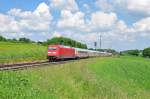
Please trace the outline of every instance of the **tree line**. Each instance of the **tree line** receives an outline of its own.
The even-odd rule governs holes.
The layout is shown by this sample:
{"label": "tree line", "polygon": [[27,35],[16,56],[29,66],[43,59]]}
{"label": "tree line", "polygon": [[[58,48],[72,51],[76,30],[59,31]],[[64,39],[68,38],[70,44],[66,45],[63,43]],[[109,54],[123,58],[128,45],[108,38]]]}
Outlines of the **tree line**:
{"label": "tree line", "polygon": [[120,55],[127,55],[140,56],[146,57],[150,58],[150,47],[147,48],[143,49],[145,50],[137,50],[139,49],[131,50],[122,51],[121,50]]}
{"label": "tree line", "polygon": [[27,43],[35,43],[40,44],[45,46],[53,44],[57,44],[66,45],[68,46],[80,48],[87,49],[87,45],[77,41],[73,40],[69,38],[63,37],[56,37],[49,39],[46,41],[41,42],[41,41],[36,42],[31,40],[27,38],[12,39],[7,39],[2,36],[0,36],[0,41],[11,42]]}
{"label": "tree line", "polygon": [[9,42],[15,42],[28,43],[35,43],[35,42],[27,38],[23,38],[15,39],[16,38],[11,39],[7,39],[2,36],[0,36],[0,41]]}
{"label": "tree line", "polygon": [[55,37],[51,39],[46,40],[48,41],[42,42],[43,45],[46,45],[57,44],[66,45],[68,46],[80,48],[87,49],[87,45],[82,43],[69,38],[63,37]]}

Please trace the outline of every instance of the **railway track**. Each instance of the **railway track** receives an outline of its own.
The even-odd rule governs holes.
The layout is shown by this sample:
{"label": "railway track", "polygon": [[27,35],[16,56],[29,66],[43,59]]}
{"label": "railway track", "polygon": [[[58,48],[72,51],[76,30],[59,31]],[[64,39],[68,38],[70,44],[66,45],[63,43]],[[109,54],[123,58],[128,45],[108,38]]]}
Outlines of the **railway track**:
{"label": "railway track", "polygon": [[52,65],[63,64],[71,61],[75,61],[73,60],[68,60],[70,61],[66,61],[52,62],[47,61],[39,62],[34,62],[22,63],[12,64],[4,65],[0,65],[0,71],[5,70],[13,70],[24,69],[34,67],[38,67],[46,65]]}

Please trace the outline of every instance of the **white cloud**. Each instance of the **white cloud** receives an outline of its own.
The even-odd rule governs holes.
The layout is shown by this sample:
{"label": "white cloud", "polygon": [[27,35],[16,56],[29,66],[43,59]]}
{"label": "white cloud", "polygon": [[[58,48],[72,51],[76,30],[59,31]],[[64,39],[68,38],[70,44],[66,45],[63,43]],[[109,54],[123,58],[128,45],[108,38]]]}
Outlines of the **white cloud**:
{"label": "white cloud", "polygon": [[117,15],[114,13],[106,13],[98,11],[99,12],[92,13],[91,18],[91,26],[95,28],[102,29],[102,30],[105,29],[109,29],[113,27],[116,23],[118,19],[117,20]]}
{"label": "white cloud", "polygon": [[150,17],[146,17],[148,18],[144,18],[140,20],[133,24],[133,26],[134,32],[139,33],[141,34],[139,35],[146,36],[150,36]]}
{"label": "white cloud", "polygon": [[113,0],[115,1],[111,2],[112,6],[117,10],[119,10],[118,7],[121,9],[124,9],[122,10],[126,11],[132,15],[135,16],[137,15],[144,16],[150,15],[150,8],[149,3],[150,5],[150,0]]}
{"label": "white cloud", "polygon": [[142,19],[138,21],[135,23],[134,22],[134,27],[135,27],[137,31],[142,31],[149,30],[150,32],[150,17],[149,17]]}
{"label": "white cloud", "polygon": [[55,9],[66,10],[73,11],[77,11],[79,9],[77,4],[75,0],[49,0],[50,2],[50,6]]}
{"label": "white cloud", "polygon": [[18,23],[21,30],[24,31],[48,31],[49,29],[52,18],[51,14],[50,14],[48,5],[44,4],[46,3],[41,3],[33,12],[29,11],[21,11],[21,9],[11,9],[8,13],[10,16],[14,18],[17,23]]}
{"label": "white cloud", "polygon": [[150,5],[150,0],[127,0],[127,9],[131,11],[134,11],[144,13],[150,15],[150,8],[149,3]]}
{"label": "white cloud", "polygon": [[108,0],[97,0],[95,3],[96,7],[102,9],[100,10],[109,12],[114,11],[118,12],[119,11],[121,12],[122,11],[126,13],[127,14],[129,14],[135,17],[144,17],[150,15],[150,8],[149,3],[150,5],[150,0],[112,0],[114,1]]}
{"label": "white cloud", "polygon": [[10,32],[8,31],[15,32],[20,31],[20,29],[18,23],[11,17],[7,15],[1,14],[0,15],[0,32]]}
{"label": "white cloud", "polygon": [[120,20],[116,23],[116,27],[115,25],[116,29],[120,30],[124,30],[128,28],[127,27],[124,21]]}
{"label": "white cloud", "polygon": [[[61,13],[61,17],[57,24],[58,28],[64,29],[68,29],[76,31],[84,32],[88,32],[99,31],[97,30],[101,31],[110,30],[114,27],[115,27],[118,21],[119,21],[116,14],[114,13],[106,13],[98,11],[91,14],[91,19],[86,20],[85,18],[85,14],[83,12],[79,12],[79,11],[75,13],[73,13],[70,11],[66,10],[62,10]],[[122,24],[126,24],[124,23],[122,22]]]}
{"label": "white cloud", "polygon": [[85,29],[85,26],[84,13],[80,12],[72,13],[71,11],[67,10],[62,10],[61,13],[61,17],[59,21],[58,22],[57,26],[60,28],[66,29],[81,30]]}

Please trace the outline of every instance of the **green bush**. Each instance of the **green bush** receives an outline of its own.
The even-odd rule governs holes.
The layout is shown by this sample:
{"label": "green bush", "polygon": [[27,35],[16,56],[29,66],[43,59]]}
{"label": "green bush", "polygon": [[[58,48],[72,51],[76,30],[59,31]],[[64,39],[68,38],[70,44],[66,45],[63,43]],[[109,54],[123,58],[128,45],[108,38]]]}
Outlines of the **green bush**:
{"label": "green bush", "polygon": [[140,51],[136,49],[134,50],[128,50],[120,52],[122,56],[123,55],[128,55],[139,56],[140,52]]}
{"label": "green bush", "polygon": [[6,41],[7,39],[2,36],[0,36],[0,41]]}
{"label": "green bush", "polygon": [[143,56],[145,57],[149,57],[150,59],[150,46],[149,48],[145,48],[143,51]]}
{"label": "green bush", "polygon": [[20,43],[21,42],[30,43],[32,42],[30,39],[26,38],[19,38]]}

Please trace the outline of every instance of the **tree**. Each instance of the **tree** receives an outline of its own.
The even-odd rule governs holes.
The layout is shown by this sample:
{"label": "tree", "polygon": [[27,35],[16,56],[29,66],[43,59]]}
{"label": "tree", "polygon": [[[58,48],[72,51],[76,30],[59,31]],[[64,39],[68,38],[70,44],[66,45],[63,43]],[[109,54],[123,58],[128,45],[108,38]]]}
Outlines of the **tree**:
{"label": "tree", "polygon": [[21,42],[30,43],[32,42],[30,39],[26,38],[19,38],[20,43]]}
{"label": "tree", "polygon": [[14,42],[14,43],[18,42],[29,43],[35,43],[35,42],[27,38],[19,38],[19,40],[18,40],[15,38],[11,39],[7,39],[2,36],[0,36],[0,41],[10,42]]}
{"label": "tree", "polygon": [[123,55],[130,55],[139,56],[140,52],[140,51],[136,49],[134,50],[128,50],[120,52],[122,56]]}
{"label": "tree", "polygon": [[75,47],[87,49],[87,45],[85,44],[83,44],[77,41],[73,40],[69,38],[63,37],[55,37],[51,39],[49,39],[45,42],[43,42],[43,46],[44,45],[56,44],[67,45],[73,47]]}
{"label": "tree", "polygon": [[138,50],[131,50],[128,52],[130,55],[139,56],[140,51]]}
{"label": "tree", "polygon": [[7,41],[7,39],[2,36],[0,36],[0,41]]}
{"label": "tree", "polygon": [[17,39],[13,38],[14,39],[7,39],[8,42],[18,42]]}
{"label": "tree", "polygon": [[149,57],[150,59],[150,46],[149,48],[145,48],[143,51],[143,56],[145,57]]}

